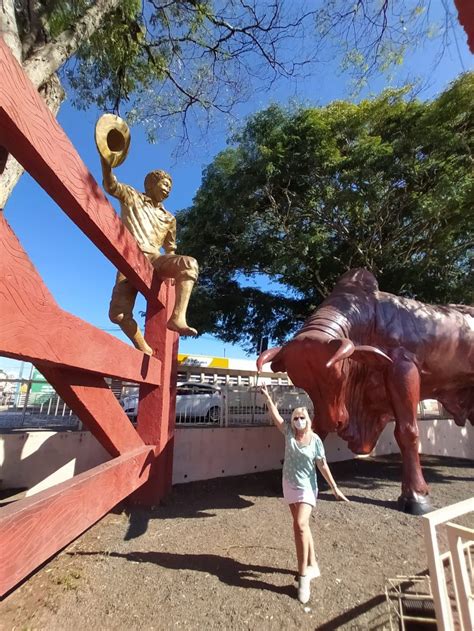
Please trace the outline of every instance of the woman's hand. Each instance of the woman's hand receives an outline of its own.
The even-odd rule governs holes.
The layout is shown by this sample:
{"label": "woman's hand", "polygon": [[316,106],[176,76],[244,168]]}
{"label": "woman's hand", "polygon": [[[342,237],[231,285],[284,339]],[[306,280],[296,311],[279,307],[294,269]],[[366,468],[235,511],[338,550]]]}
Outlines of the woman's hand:
{"label": "woman's hand", "polygon": [[263,384],[263,385],[259,387],[259,392],[264,395],[267,399],[267,400],[271,400],[271,397],[268,391],[266,384]]}
{"label": "woman's hand", "polygon": [[332,491],[337,501],[342,501],[349,502],[350,500],[341,492],[337,486],[332,488]]}

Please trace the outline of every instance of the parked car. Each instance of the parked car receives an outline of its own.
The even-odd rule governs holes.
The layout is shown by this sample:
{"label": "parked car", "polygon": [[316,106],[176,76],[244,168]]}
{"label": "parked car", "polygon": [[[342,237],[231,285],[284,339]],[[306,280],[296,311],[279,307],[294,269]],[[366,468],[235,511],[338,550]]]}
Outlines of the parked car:
{"label": "parked car", "polygon": [[[209,384],[189,382],[185,382],[177,385],[176,408],[176,421],[182,423],[194,422],[198,421],[217,424],[219,423],[222,415],[223,403],[223,397],[219,387]],[[138,405],[138,394],[134,394],[123,398],[120,402],[126,414],[133,420],[136,418]]]}
{"label": "parked car", "polygon": [[138,401],[138,394],[132,394],[120,399],[120,404],[127,415],[133,420],[135,420],[137,415]]}

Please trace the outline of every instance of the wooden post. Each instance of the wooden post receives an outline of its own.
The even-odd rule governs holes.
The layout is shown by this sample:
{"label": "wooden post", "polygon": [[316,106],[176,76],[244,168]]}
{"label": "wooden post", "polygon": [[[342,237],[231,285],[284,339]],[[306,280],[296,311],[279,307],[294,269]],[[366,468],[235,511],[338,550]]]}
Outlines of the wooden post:
{"label": "wooden post", "polygon": [[[137,431],[146,445],[154,445],[157,458],[153,465],[147,483],[131,496],[130,501],[135,504],[156,505],[169,494],[172,484],[173,455],[175,420],[175,407],[177,368],[178,334],[167,329],[166,325],[174,306],[175,290],[171,280],[161,283],[158,302],[148,302],[145,330],[146,339],[160,359],[162,368],[161,377],[161,386],[157,388],[146,384],[141,384],[137,421]],[[153,281],[158,289],[160,281],[155,277]]]}

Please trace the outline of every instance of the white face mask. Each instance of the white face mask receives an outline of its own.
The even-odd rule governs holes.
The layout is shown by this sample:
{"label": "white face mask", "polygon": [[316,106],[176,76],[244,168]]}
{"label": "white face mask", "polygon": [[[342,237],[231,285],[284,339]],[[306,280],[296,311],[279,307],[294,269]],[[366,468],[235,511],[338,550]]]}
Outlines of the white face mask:
{"label": "white face mask", "polygon": [[304,430],[306,427],[306,423],[307,425],[306,419],[299,419],[299,418],[294,420],[294,427],[298,430]]}

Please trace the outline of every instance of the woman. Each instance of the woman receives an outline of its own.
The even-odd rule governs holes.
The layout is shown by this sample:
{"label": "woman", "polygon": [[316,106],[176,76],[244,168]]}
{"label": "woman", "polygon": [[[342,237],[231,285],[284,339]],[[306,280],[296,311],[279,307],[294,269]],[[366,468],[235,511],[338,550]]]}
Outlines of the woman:
{"label": "woman", "polygon": [[313,540],[309,525],[309,519],[317,497],[317,481],[314,462],[329,485],[337,500],[349,501],[338,488],[326,462],[324,449],[321,439],[311,430],[311,422],[307,409],[303,407],[293,409],[290,423],[285,423],[272,399],[265,385],[260,390],[266,399],[273,423],[285,435],[285,455],[283,469],[283,494],[292,514],[294,534],[298,566],[298,598],[301,603],[307,603],[310,597],[310,581],[320,574],[315,555]]}

